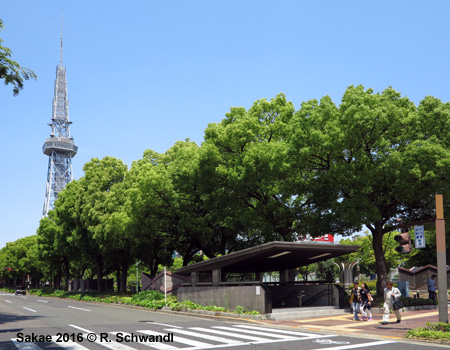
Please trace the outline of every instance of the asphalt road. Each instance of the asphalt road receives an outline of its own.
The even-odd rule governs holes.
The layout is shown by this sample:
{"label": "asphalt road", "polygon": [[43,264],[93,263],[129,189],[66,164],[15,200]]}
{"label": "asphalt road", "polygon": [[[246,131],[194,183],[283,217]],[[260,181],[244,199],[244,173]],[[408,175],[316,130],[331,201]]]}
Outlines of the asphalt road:
{"label": "asphalt road", "polygon": [[46,298],[31,295],[17,296],[0,292],[0,350],[38,350],[42,349],[99,350],[110,349],[114,350],[185,349],[237,349],[248,350],[252,349],[265,350],[283,349],[290,350],[298,349],[313,350],[329,349],[334,350],[354,349],[399,350],[417,350],[426,348],[433,349],[448,349],[448,346],[432,345],[371,337],[353,337],[321,332],[301,332],[291,328],[272,326],[263,326],[255,322],[247,322],[234,319],[209,319],[170,314],[126,307],[80,302],[66,299]]}

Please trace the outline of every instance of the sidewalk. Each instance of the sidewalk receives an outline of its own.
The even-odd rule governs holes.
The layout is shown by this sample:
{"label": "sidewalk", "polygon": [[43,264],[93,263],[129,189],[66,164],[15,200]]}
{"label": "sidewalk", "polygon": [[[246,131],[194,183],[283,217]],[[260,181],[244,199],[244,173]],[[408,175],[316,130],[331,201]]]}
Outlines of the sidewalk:
{"label": "sidewalk", "polygon": [[403,339],[408,330],[420,327],[425,327],[427,322],[439,322],[439,314],[437,310],[426,310],[401,312],[401,323],[396,323],[396,318],[394,314],[390,314],[390,322],[386,325],[381,325],[382,318],[382,314],[373,314],[373,321],[353,321],[353,314],[349,313],[344,315],[301,320],[279,321],[278,322],[269,320],[259,321],[266,324],[270,324],[313,331],[319,331],[342,334],[348,334],[357,335],[378,336],[386,338]]}

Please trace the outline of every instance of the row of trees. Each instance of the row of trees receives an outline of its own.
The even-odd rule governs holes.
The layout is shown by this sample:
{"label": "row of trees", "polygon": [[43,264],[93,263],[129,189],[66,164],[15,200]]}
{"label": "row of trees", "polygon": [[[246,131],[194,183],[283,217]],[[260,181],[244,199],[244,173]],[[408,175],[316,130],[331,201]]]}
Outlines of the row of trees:
{"label": "row of trees", "polygon": [[201,147],[190,141],[178,142],[163,154],[149,150],[128,169],[120,160],[110,157],[92,160],[84,166],[84,177],[72,182],[61,192],[49,217],[42,219],[38,231],[38,255],[51,270],[60,270],[65,279],[79,277],[94,265],[98,280],[115,271],[122,290],[125,286],[128,267],[138,259],[154,274],[160,264],[170,264],[174,250],[181,254],[184,265],[194,260],[199,251],[210,258],[273,240],[293,241],[300,234],[320,235],[326,233],[349,235],[366,226],[371,233],[379,293],[387,278],[387,267],[382,237],[395,228],[397,218],[402,215],[404,222],[433,217],[434,193],[448,193],[450,162],[450,105],[430,96],[424,98],[418,106],[390,87],[378,94],[360,86],[349,86],[338,107],[327,95],[321,99],[304,102],[298,110],[281,94],[269,101],[263,99],[255,102],[250,109],[233,107],[222,122],[208,125]]}

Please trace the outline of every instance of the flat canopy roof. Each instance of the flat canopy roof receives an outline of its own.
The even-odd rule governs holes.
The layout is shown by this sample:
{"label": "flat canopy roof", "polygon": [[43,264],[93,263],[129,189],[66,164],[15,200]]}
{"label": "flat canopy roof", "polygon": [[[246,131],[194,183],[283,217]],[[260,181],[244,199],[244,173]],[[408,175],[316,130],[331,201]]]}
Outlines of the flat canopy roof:
{"label": "flat canopy roof", "polygon": [[310,242],[272,242],[249,248],[211,259],[183,267],[176,270],[177,273],[208,272],[213,270],[222,269],[223,272],[233,273],[270,272],[296,268],[302,266],[355,252],[359,250],[360,246]]}

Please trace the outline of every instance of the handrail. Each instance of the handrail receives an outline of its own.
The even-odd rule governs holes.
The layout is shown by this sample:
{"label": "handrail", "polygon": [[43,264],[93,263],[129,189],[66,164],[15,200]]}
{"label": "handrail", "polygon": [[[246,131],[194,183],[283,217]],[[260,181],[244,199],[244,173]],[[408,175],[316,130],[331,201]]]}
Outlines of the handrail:
{"label": "handrail", "polygon": [[[318,299],[324,295],[324,294],[328,294],[328,296],[333,293],[332,292],[330,289],[326,289],[328,290],[323,290],[319,293],[315,295],[303,302],[303,306],[305,306]],[[328,304],[330,304],[329,301]]]}
{"label": "handrail", "polygon": [[299,293],[298,291],[292,291],[292,292],[287,295],[287,296],[280,299],[277,303],[278,304],[273,305],[273,307],[281,306],[280,305],[283,300],[285,302],[289,300],[294,296],[298,297]]}

